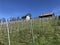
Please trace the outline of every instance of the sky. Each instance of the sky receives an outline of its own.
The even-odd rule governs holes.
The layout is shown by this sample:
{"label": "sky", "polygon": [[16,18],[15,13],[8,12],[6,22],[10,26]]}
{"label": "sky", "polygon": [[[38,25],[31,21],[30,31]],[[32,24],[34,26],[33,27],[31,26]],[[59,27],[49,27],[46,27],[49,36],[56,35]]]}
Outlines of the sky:
{"label": "sky", "polygon": [[31,13],[32,17],[32,18],[37,17],[42,14],[45,14],[53,12],[56,14],[54,15],[60,15],[60,0],[0,0],[0,18],[4,18],[3,17],[7,18],[14,17],[19,17],[17,16],[21,17],[27,14],[27,13]]}

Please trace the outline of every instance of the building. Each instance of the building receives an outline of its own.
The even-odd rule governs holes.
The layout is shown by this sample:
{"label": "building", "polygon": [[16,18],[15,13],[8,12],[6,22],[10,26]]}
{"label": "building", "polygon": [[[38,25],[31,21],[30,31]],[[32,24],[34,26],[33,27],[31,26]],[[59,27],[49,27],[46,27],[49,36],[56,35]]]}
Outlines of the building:
{"label": "building", "polygon": [[43,14],[38,17],[41,18],[51,17],[55,16],[54,13],[51,13],[47,14]]}
{"label": "building", "polygon": [[31,18],[31,14],[29,13],[22,17],[23,20],[30,20]]}
{"label": "building", "polygon": [[27,15],[26,18],[27,21],[31,19],[29,15]]}

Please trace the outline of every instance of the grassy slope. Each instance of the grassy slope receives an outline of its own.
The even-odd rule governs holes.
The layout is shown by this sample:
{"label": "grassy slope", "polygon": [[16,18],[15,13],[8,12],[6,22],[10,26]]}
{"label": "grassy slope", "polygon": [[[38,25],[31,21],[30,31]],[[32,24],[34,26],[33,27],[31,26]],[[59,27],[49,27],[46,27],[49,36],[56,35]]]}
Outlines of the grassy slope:
{"label": "grassy slope", "polygon": [[[17,22],[13,23],[9,23],[10,34],[11,44],[12,45],[60,45],[60,27],[59,29],[60,26],[57,27],[57,32],[55,29],[55,19],[54,18],[50,19],[33,19],[32,22],[33,26],[32,24],[33,34],[33,35],[32,37],[31,27],[30,23],[31,24],[29,20],[28,22],[26,21]],[[7,35],[6,24],[1,26],[0,27],[0,45],[8,45],[8,39]],[[60,22],[59,21],[59,23],[60,23]]]}

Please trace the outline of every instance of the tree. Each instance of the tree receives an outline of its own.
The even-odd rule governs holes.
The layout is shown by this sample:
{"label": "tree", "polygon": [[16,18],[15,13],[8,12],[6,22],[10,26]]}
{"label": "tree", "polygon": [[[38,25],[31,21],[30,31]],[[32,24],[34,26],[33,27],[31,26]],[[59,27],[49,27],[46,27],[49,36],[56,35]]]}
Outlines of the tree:
{"label": "tree", "polygon": [[11,20],[9,21],[16,21],[16,18],[14,17],[9,19]]}
{"label": "tree", "polygon": [[21,20],[20,17],[17,17],[17,20]]}
{"label": "tree", "polygon": [[7,19],[3,18],[2,17],[1,22],[5,23],[3,22],[6,22],[6,20]]}
{"label": "tree", "polygon": [[0,22],[1,24],[1,20],[0,18]]}

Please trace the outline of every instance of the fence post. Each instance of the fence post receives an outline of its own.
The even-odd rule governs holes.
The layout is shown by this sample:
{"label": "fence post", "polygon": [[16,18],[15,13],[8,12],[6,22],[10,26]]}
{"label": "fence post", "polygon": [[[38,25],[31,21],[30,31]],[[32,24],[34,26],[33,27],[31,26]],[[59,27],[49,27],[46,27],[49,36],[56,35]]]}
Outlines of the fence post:
{"label": "fence post", "polygon": [[9,32],[8,21],[6,21],[7,26],[8,38],[8,45],[10,45],[10,36]]}
{"label": "fence post", "polygon": [[32,45],[34,45],[34,37],[32,36],[34,36],[32,24],[32,20],[30,20],[30,27],[32,38]]}
{"label": "fence post", "polygon": [[57,15],[55,23],[56,29],[57,32],[58,21],[58,17]]}
{"label": "fence post", "polygon": [[57,34],[56,36],[57,32],[58,26],[57,28],[58,24],[58,17],[55,17],[55,26],[54,24],[55,28],[54,33],[54,39],[53,37],[54,41],[53,44],[56,45],[58,44],[55,42],[59,42],[57,38]]}
{"label": "fence post", "polygon": [[56,33],[58,24],[58,17],[55,17],[55,32],[53,33]]}

